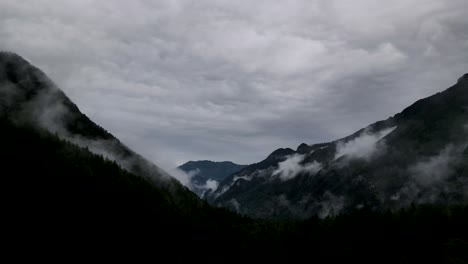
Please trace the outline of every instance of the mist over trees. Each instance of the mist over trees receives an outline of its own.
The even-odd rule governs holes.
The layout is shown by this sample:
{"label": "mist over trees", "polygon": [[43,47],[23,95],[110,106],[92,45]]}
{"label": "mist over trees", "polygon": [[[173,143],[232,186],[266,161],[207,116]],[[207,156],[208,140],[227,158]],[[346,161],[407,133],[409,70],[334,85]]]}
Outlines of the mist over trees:
{"label": "mist over trees", "polygon": [[[153,254],[176,248],[180,251],[229,256],[241,259],[254,256],[277,259],[284,257],[290,259],[304,257],[313,261],[345,261],[376,262],[375,255],[381,256],[380,263],[433,261],[437,262],[460,263],[467,260],[468,232],[468,209],[465,203],[433,203],[429,200],[424,200],[391,210],[375,210],[368,206],[353,210],[344,210],[350,196],[344,196],[316,180],[317,187],[310,194],[323,188],[319,212],[301,220],[280,213],[294,207],[290,196],[278,196],[273,205],[281,204],[280,209],[271,206],[283,220],[257,219],[209,205],[160,169],[126,147],[119,140],[85,116],[44,74],[17,55],[1,52],[0,58],[0,157],[3,201],[2,212],[2,239],[7,242],[6,250],[17,247],[26,252],[31,252],[24,241],[33,242],[31,248],[52,250],[54,255],[62,248],[73,248],[80,254],[84,253],[83,245],[113,246],[118,249],[143,244]],[[409,108],[393,118],[407,122],[408,126],[398,124],[397,128],[385,136],[385,151],[396,151],[390,159],[383,159],[373,154],[371,160],[380,160],[372,166],[384,167],[376,183],[388,186],[386,175],[399,168],[392,165],[395,160],[410,159],[408,169],[414,172],[414,188],[424,188],[420,192],[429,194],[435,183],[450,183],[466,194],[466,183],[468,146],[461,144],[446,145],[446,138],[455,143],[466,137],[456,128],[447,132],[447,125],[464,119],[465,113],[455,104],[466,99],[458,92],[449,96],[450,104],[438,97],[432,98],[429,106]],[[297,150],[279,149],[262,162],[248,166],[228,177],[218,190],[230,187],[218,197],[229,196],[229,188],[241,190],[271,174],[277,175],[278,190],[259,189],[258,200],[268,201],[268,192],[286,191],[291,186],[299,193],[310,189],[307,180],[314,177],[303,172],[314,169],[316,174],[325,168],[330,178],[338,182],[359,173],[364,175],[373,169],[366,160],[334,156],[339,145],[332,143],[312,145],[301,145]],[[343,140],[342,149],[369,151],[369,140],[357,141],[362,132]],[[355,185],[349,191],[355,192],[357,200],[367,198],[368,184]],[[395,126],[396,121],[392,120],[375,124],[364,133],[371,133]],[[412,143],[409,151],[400,154],[398,145]],[[437,169],[450,170],[456,177],[441,175]],[[409,119],[405,111],[411,112],[419,119]],[[463,201],[464,197],[451,197],[446,200]],[[436,106],[443,106],[444,111],[438,115]],[[419,158],[409,159],[413,153],[422,154]],[[424,120],[431,109],[431,120]],[[414,128],[420,128],[417,133],[408,133]],[[438,141],[427,141],[440,135]],[[295,165],[305,169],[296,172]],[[350,170],[343,174],[343,166]],[[326,164],[331,159],[337,164]],[[236,205],[242,207],[240,200]]]}
{"label": "mist over trees", "polygon": [[468,145],[468,83],[465,77],[461,77],[456,84],[442,92],[418,101],[392,117],[372,124],[347,137],[331,142],[311,145],[301,144],[296,150],[288,149],[279,149],[264,160],[247,167],[223,181],[215,191],[208,194],[208,201],[214,205],[226,207],[237,212],[261,218],[287,219],[292,217],[304,219],[313,216],[329,217],[366,208],[379,211],[391,210],[396,211],[414,204],[431,204],[445,206],[468,203],[466,163],[466,149]]}

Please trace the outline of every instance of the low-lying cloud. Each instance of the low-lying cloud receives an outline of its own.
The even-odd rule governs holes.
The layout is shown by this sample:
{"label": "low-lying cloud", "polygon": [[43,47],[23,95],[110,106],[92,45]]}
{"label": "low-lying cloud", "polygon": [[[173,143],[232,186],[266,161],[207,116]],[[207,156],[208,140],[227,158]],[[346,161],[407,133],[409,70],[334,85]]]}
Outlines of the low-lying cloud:
{"label": "low-lying cloud", "polygon": [[218,189],[219,183],[219,182],[215,180],[210,179],[206,181],[205,185],[201,186],[203,187],[201,188],[212,191],[216,191],[217,187]]}
{"label": "low-lying cloud", "polygon": [[400,206],[408,206],[412,203],[422,204],[429,203],[437,203],[450,201],[451,198],[455,193],[463,196],[454,199],[460,201],[466,201],[468,194],[466,187],[467,182],[464,175],[459,174],[457,171],[466,161],[463,156],[463,151],[468,145],[464,144],[456,145],[450,144],[441,150],[438,154],[419,158],[416,162],[409,166],[406,172],[409,176],[401,189],[390,197],[391,200],[399,202]]}
{"label": "low-lying cloud", "polygon": [[202,197],[204,196],[207,191],[213,192],[217,190],[219,183],[218,181],[212,179],[208,179],[204,182],[200,182],[194,179],[201,172],[199,168],[186,172],[177,168],[168,171],[172,176],[178,180],[185,186],[195,193]]}
{"label": "low-lying cloud", "polygon": [[328,191],[326,191],[323,196],[321,201],[319,202],[319,206],[320,210],[319,211],[318,216],[323,219],[323,218],[332,217],[337,215],[341,213],[341,212],[345,206],[345,197],[343,196],[338,196]]}
{"label": "low-lying cloud", "polygon": [[273,173],[273,175],[278,175],[281,180],[286,181],[294,178],[302,173],[314,174],[318,172],[321,168],[321,164],[316,161],[310,163],[304,164],[300,164],[304,159],[304,155],[295,154],[290,156],[285,160],[279,163],[277,169]]}
{"label": "low-lying cloud", "polygon": [[443,181],[455,172],[455,166],[458,162],[461,155],[455,149],[453,145],[448,146],[437,155],[426,158],[424,160],[420,161],[409,168],[409,171],[412,177],[419,185],[424,186],[429,186],[436,183]]}
{"label": "low-lying cloud", "polygon": [[[164,162],[158,162],[164,169],[159,168],[139,155],[134,153],[130,150],[117,139],[109,137],[105,134],[92,135],[96,131],[87,129],[90,123],[80,114],[78,110],[56,86],[52,81],[39,70],[14,54],[2,53],[0,64],[0,94],[2,98],[0,102],[0,115],[5,109],[9,110],[8,117],[17,123],[35,126],[48,131],[60,137],[107,159],[117,162],[122,168],[152,180],[157,183],[167,182],[171,175],[190,188],[191,175],[186,174],[170,165],[166,166]],[[79,127],[83,125],[77,133],[69,130],[71,126]]]}
{"label": "low-lying cloud", "polygon": [[345,156],[352,158],[358,158],[362,159],[369,160],[378,152],[384,149],[384,143],[379,141],[394,130],[397,127],[393,127],[373,133],[365,131],[358,137],[354,139],[347,142],[337,142],[337,150],[335,155],[335,159]]}
{"label": "low-lying cloud", "polygon": [[192,187],[188,187],[193,191],[196,191],[202,195],[199,195],[203,198],[207,192],[211,193],[216,191],[217,190],[219,186],[219,182],[215,180],[211,179],[209,179],[203,184],[198,184],[192,183]]}

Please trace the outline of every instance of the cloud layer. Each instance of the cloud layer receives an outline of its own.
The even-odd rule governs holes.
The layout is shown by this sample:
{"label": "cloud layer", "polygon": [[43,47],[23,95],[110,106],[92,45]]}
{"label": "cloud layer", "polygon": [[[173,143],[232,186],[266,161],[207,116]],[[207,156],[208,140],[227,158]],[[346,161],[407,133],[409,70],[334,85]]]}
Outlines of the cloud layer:
{"label": "cloud layer", "polygon": [[89,116],[134,149],[155,162],[176,164],[188,160],[232,160],[239,163],[250,163],[260,160],[277,147],[328,141],[344,136],[374,121],[387,118],[422,97],[427,96],[451,85],[468,69],[468,21],[465,13],[468,3],[464,0],[443,1],[431,0],[399,0],[386,3],[369,0],[345,1],[312,1],[304,0],[276,1],[205,1],[163,0],[113,1],[5,0],[0,3],[0,49],[17,52],[45,71],[79,106]]}

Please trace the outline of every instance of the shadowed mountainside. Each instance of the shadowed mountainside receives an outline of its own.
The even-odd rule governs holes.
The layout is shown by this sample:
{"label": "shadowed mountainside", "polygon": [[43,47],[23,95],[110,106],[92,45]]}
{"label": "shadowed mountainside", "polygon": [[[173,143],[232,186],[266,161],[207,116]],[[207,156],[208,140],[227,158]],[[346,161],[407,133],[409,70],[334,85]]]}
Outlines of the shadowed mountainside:
{"label": "shadowed mountainside", "polygon": [[277,218],[305,218],[315,215],[325,217],[364,208],[375,210],[397,209],[407,207],[413,204],[427,204],[448,205],[468,202],[468,180],[466,150],[468,143],[468,81],[466,73],[454,86],[442,92],[418,101],[398,114],[383,121],[377,122],[347,137],[332,142],[312,145],[302,144],[295,150],[289,149],[278,149],[261,162],[249,166],[225,179],[215,191],[208,194],[208,201],[215,205],[226,207],[241,213],[256,217]]}
{"label": "shadowed mountainside", "polygon": [[[106,259],[130,254],[134,257],[169,258],[175,260],[202,256],[209,260],[227,255],[233,260],[260,257],[264,260],[269,259],[301,260],[312,257],[314,261],[356,261],[360,263],[376,263],[376,256],[382,256],[378,263],[399,263],[429,261],[441,263],[464,263],[467,259],[468,231],[466,227],[468,211],[466,206],[415,206],[395,212],[377,212],[366,208],[321,220],[315,217],[302,221],[293,220],[285,221],[256,220],[208,205],[161,171],[127,148],[110,134],[81,114],[76,106],[46,78],[44,74],[16,55],[9,53],[0,53],[0,173],[2,197],[2,237],[3,253],[19,258],[25,256],[56,258],[68,257],[105,255]],[[269,159],[270,165],[295,151],[288,149],[276,151]],[[147,165],[130,163],[135,159]],[[465,146],[463,154],[466,159],[468,150]],[[466,164],[461,169],[466,172]]]}
{"label": "shadowed mountainside", "polygon": [[191,180],[192,190],[198,195],[202,197],[205,192],[213,188],[216,188],[219,183],[232,174],[239,171],[248,165],[239,165],[229,161],[217,162],[205,160],[200,161],[188,161],[177,168],[185,172],[191,176]]}

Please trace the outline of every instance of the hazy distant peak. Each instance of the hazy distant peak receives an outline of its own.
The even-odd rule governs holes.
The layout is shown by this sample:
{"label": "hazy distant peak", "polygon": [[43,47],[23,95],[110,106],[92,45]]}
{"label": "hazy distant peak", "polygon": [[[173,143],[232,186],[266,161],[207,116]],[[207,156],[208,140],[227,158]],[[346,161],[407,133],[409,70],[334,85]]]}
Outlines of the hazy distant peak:
{"label": "hazy distant peak", "polygon": [[242,165],[236,164],[230,161],[223,161],[219,162],[206,160],[201,160],[197,161],[189,161],[177,168],[189,174],[190,178],[190,184],[189,188],[199,196],[203,196],[205,192],[209,190],[213,191],[217,188],[219,183],[229,176],[243,169],[246,165]]}
{"label": "hazy distant peak", "polygon": [[204,160],[199,160],[197,161],[189,161],[185,163],[182,165],[181,166],[187,165],[198,164],[236,164],[230,161],[220,161]]}

